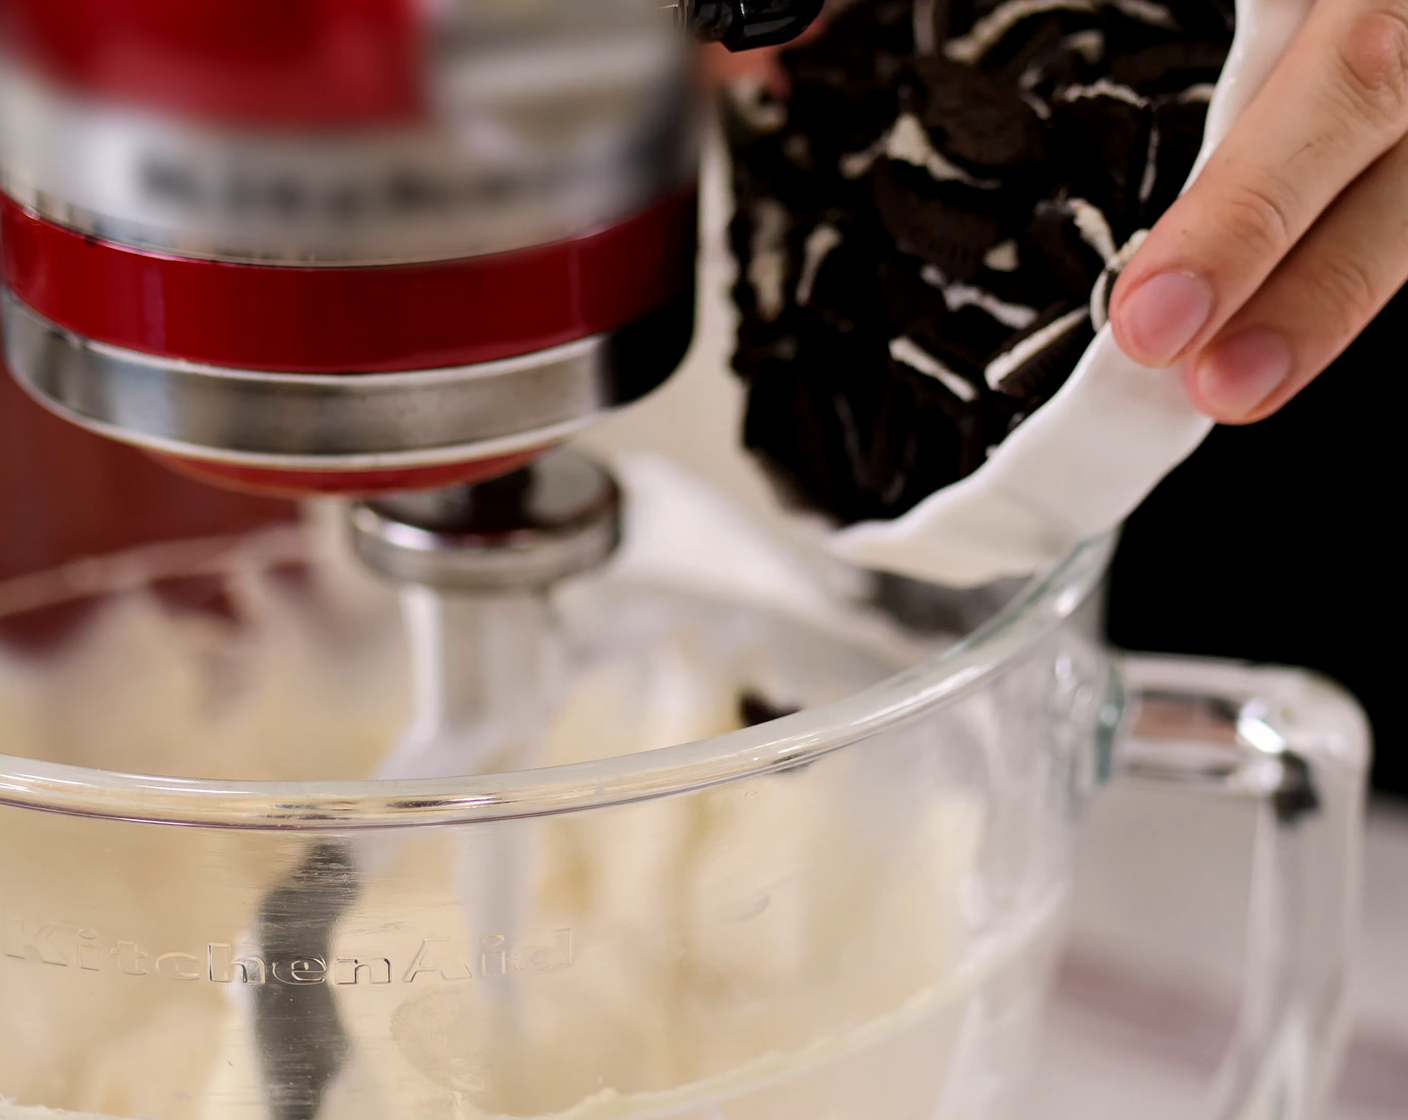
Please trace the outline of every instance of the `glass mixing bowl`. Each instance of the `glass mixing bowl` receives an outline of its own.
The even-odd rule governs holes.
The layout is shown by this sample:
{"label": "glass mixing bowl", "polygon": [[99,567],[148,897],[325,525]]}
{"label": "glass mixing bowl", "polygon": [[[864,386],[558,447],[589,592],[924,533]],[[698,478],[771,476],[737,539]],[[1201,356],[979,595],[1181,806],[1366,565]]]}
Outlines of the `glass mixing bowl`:
{"label": "glass mixing bowl", "polygon": [[408,687],[394,595],[309,549],[297,531],[166,545],[0,586],[0,1118],[52,1109],[164,1120],[666,1116],[694,1120],[987,1120],[1011,1105],[1032,1052],[1072,876],[1071,848],[1082,800],[1107,779],[1171,782],[1257,802],[1261,821],[1247,1009],[1211,1115],[1310,1117],[1336,1064],[1367,740],[1359,710],[1334,687],[1298,671],[1116,658],[1098,638],[1098,593],[1111,544],[1091,542],[1022,590],[970,635],[911,664],[881,637],[604,577],[567,590],[558,606],[574,676],[539,769],[497,776],[390,783],[364,780],[406,719]]}

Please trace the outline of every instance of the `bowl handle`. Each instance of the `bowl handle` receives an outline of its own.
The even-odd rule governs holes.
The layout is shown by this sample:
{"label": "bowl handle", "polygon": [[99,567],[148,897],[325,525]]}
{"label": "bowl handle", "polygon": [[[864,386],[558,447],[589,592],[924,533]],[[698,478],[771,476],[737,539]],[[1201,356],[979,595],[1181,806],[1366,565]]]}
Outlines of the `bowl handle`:
{"label": "bowl handle", "polygon": [[1121,665],[1126,701],[1108,761],[1115,779],[1246,799],[1258,803],[1258,822],[1249,913],[1248,967],[1242,1009],[1233,1042],[1219,1072],[1210,1116],[1217,1120],[1311,1120],[1323,1112],[1337,1072],[1346,1034],[1350,952],[1358,921],[1363,817],[1370,739],[1366,717],[1353,699],[1335,685],[1307,671],[1188,659],[1127,657]]}

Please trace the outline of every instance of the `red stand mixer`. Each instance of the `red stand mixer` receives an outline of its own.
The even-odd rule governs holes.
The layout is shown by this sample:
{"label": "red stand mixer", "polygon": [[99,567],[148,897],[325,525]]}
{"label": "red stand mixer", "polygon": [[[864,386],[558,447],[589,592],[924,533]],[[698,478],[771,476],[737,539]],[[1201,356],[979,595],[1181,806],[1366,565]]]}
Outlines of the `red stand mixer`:
{"label": "red stand mixer", "polygon": [[456,0],[267,0],[190,4],[167,0],[6,0],[0,7],[5,361],[18,382],[44,406],[81,425],[147,451],[200,478],[264,492],[357,494],[435,487],[496,476],[526,464],[605,410],[637,399],[664,381],[685,353],[692,335],[695,228],[693,78],[685,27],[734,49],[788,41],[812,22],[821,0],[555,0],[534,4]]}

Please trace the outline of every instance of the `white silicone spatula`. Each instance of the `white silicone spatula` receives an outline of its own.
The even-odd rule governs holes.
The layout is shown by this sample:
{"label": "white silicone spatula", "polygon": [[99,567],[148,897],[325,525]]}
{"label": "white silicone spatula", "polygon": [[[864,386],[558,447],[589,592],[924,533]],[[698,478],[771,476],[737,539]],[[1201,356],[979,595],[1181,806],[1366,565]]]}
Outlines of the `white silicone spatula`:
{"label": "white silicone spatula", "polygon": [[[1213,423],[1193,409],[1186,396],[1179,369],[1153,370],[1140,366],[1121,353],[1107,324],[1099,333],[1060,392],[1005,440],[975,474],[939,491],[893,522],[864,522],[830,535],[829,546],[837,556],[854,564],[954,586],[973,586],[1030,573],[1053,561],[1077,543],[1112,530],[1135,509],[1162,478],[1202,443]],[[1303,23],[1313,0],[1236,0],[1236,36],[1209,109],[1204,140],[1190,183],[1270,74]]]}

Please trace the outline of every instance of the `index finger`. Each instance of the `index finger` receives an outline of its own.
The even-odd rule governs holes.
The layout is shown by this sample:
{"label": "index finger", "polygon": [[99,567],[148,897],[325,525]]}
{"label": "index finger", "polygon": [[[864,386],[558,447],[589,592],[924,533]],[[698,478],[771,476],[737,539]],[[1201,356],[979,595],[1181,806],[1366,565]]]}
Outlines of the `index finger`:
{"label": "index finger", "polygon": [[1349,184],[1408,132],[1408,0],[1320,0],[1282,60],[1193,184],[1158,223],[1114,289],[1111,322],[1122,350],[1144,365],[1171,366],[1212,337],[1251,296],[1318,217]]}

